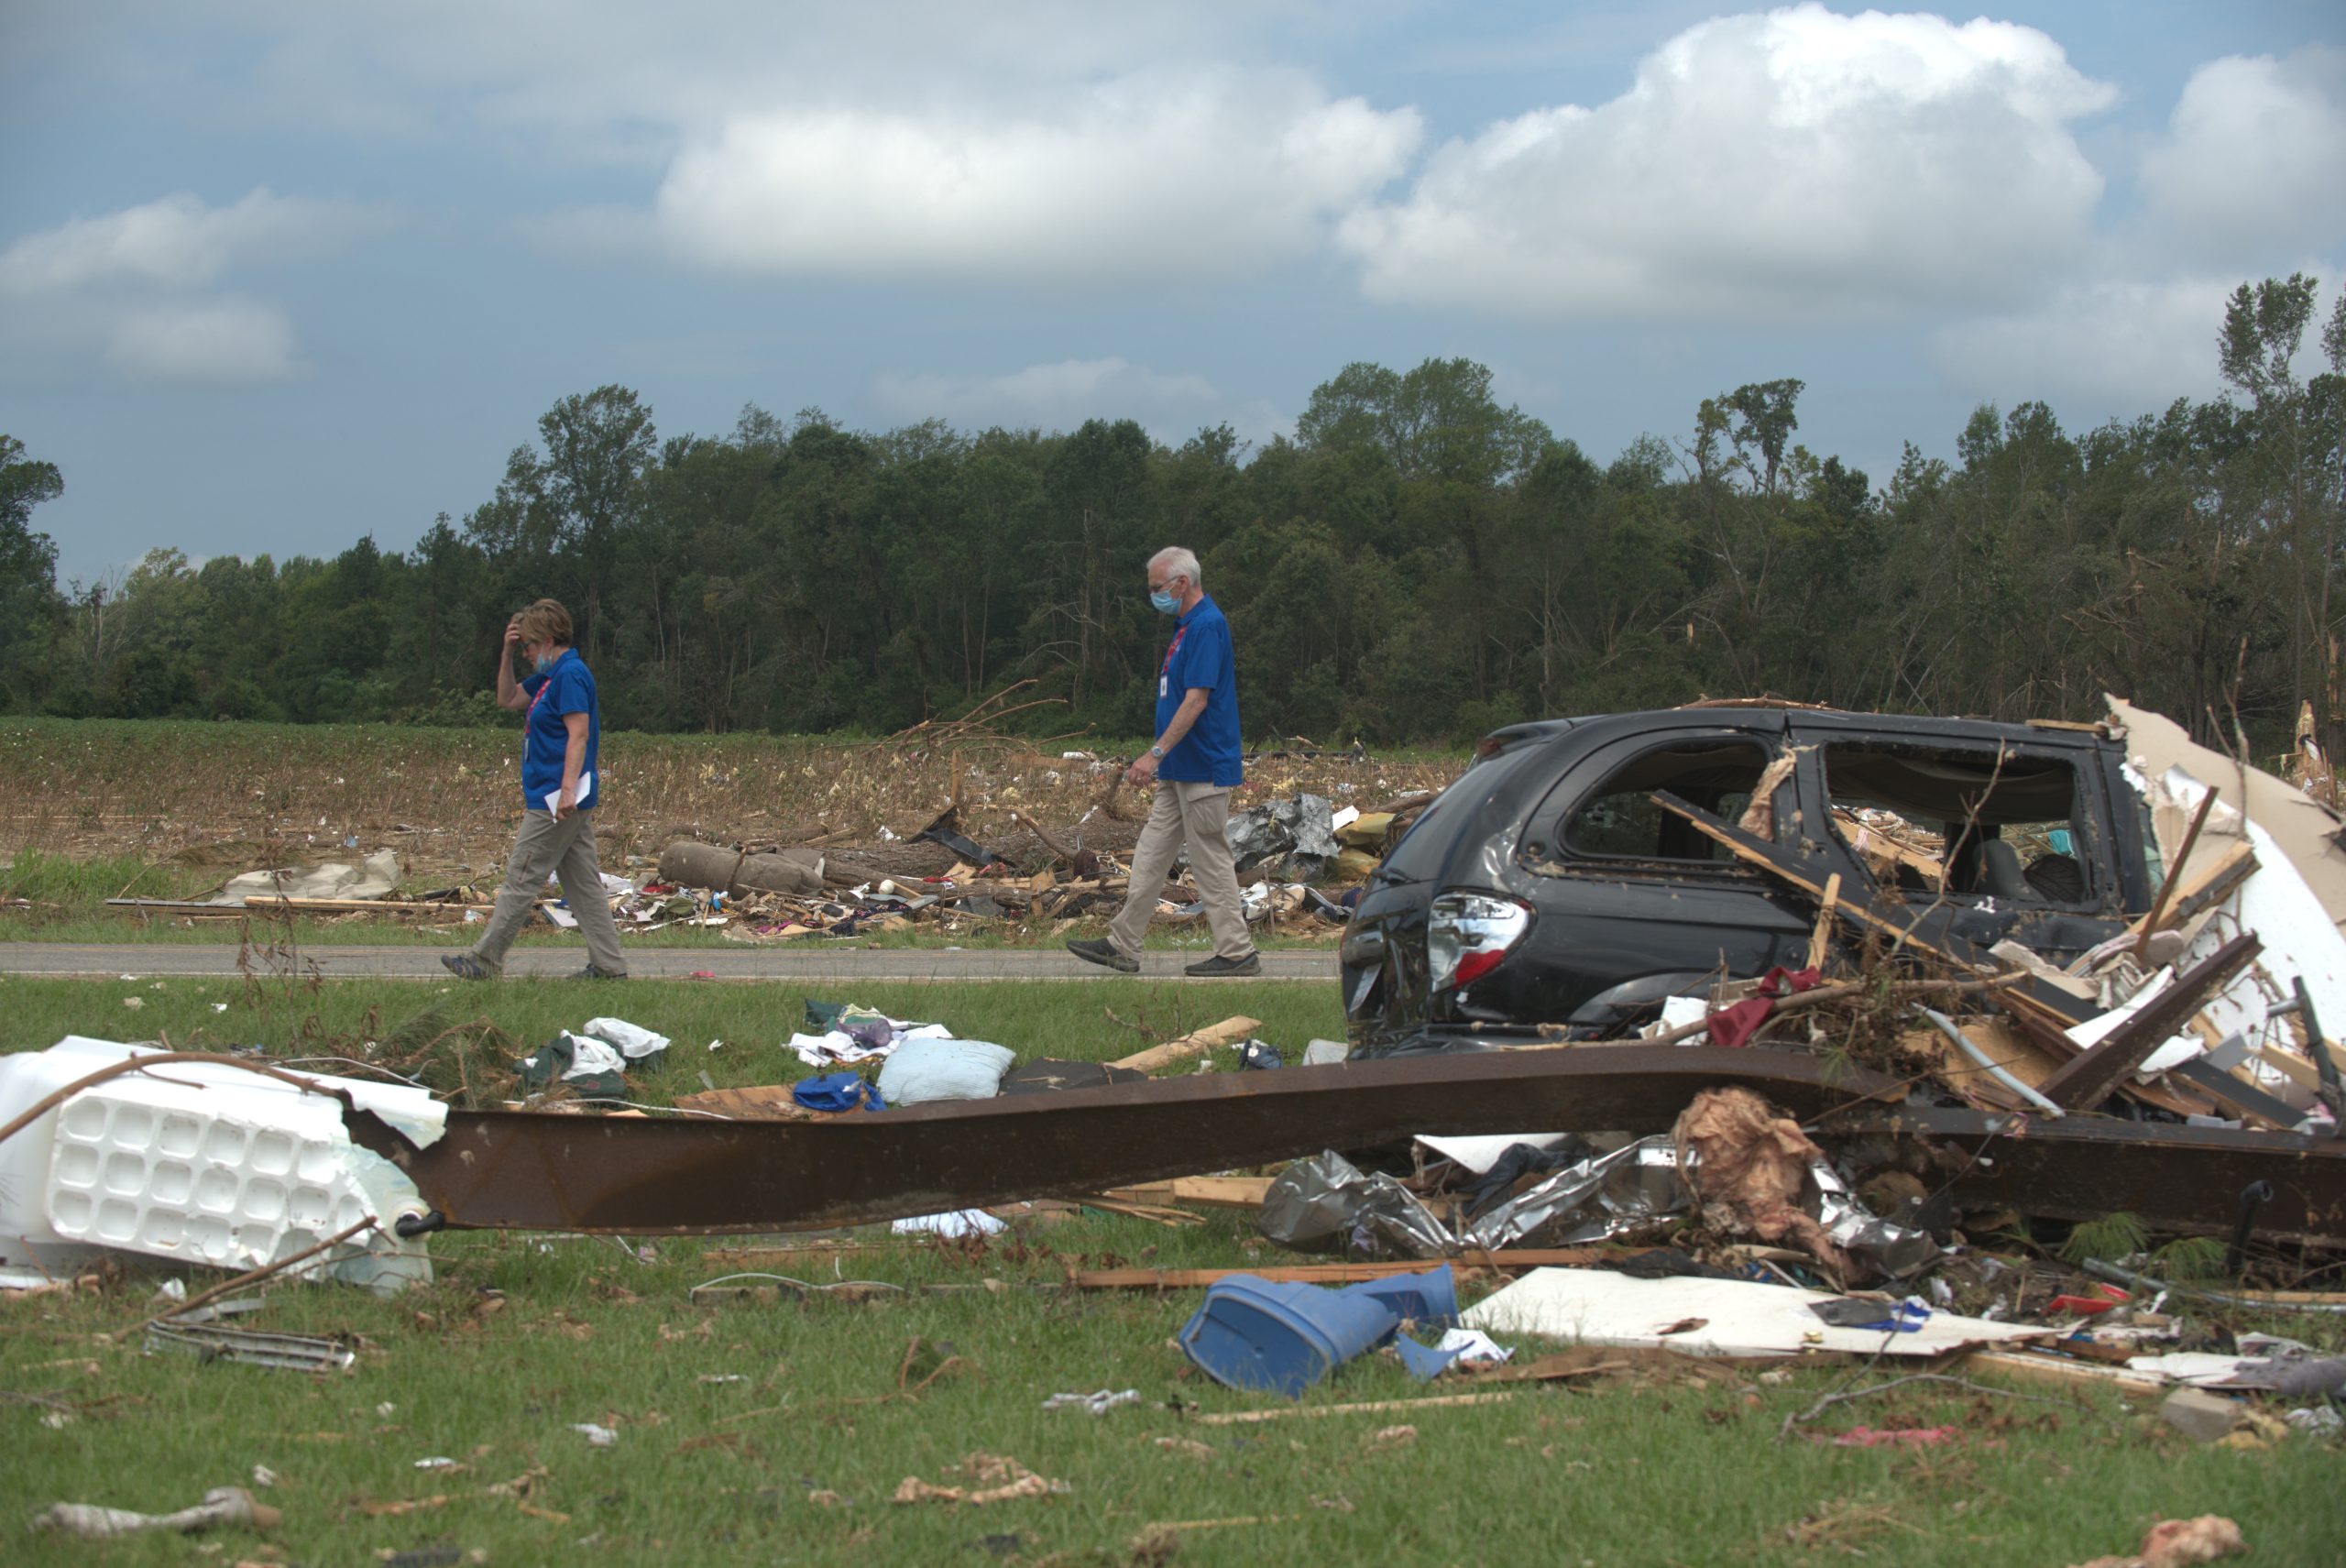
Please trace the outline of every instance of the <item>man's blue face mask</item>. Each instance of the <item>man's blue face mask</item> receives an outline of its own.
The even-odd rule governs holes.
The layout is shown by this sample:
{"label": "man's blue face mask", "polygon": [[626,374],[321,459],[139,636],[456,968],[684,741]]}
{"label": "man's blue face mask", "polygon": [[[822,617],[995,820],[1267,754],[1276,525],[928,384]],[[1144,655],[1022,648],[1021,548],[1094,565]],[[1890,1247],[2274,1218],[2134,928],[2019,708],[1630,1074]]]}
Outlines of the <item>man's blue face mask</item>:
{"label": "man's blue face mask", "polygon": [[1168,589],[1159,589],[1150,594],[1150,603],[1159,612],[1169,614],[1175,613],[1179,608],[1178,598]]}

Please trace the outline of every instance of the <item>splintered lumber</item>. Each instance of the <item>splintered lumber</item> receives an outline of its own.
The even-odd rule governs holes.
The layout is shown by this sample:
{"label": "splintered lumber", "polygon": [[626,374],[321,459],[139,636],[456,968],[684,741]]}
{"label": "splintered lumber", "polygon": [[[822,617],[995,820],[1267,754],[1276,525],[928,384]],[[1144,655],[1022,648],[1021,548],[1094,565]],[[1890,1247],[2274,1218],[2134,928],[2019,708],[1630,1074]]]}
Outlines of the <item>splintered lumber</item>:
{"label": "splintered lumber", "polygon": [[301,913],[432,913],[461,915],[470,910],[487,914],[493,905],[443,902],[314,898],[271,894],[248,894],[244,901],[246,908],[269,908]]}
{"label": "splintered lumber", "polygon": [[1260,1020],[1240,1014],[1180,1037],[1121,1058],[1111,1065],[1146,1073],[1202,1056],[1218,1047],[1247,1038],[1264,1026]]}
{"label": "splintered lumber", "polygon": [[1999,1374],[2010,1380],[2051,1384],[2066,1387],[2087,1387],[2136,1394],[2158,1392],[2170,1385],[2165,1376],[2025,1351],[1979,1349],[1959,1357],[1955,1364],[1966,1371]]}
{"label": "splintered lumber", "polygon": [[[1696,829],[1728,850],[1734,856],[1823,902],[1825,886],[1799,858],[1780,847],[1741,830],[1670,792],[1658,790],[1649,795],[1657,806],[1690,822]],[[1839,916],[1863,930],[1882,935],[1964,973],[1986,973],[1997,967],[1972,944],[1945,930],[1925,938],[1916,926],[1905,926],[1859,903],[1845,899],[1837,905]],[[2015,1015],[2064,1027],[2093,1016],[2099,1011],[2037,976],[2026,974],[2000,998]]]}
{"label": "splintered lumber", "polygon": [[1458,1274],[1468,1274],[1551,1266],[1583,1266],[1626,1254],[1604,1249],[1577,1248],[1553,1249],[1529,1248],[1477,1253],[1475,1261],[1431,1259],[1400,1262],[1357,1262],[1257,1267],[1218,1267],[1186,1269],[1121,1268],[1082,1271],[1073,1276],[1072,1283],[1080,1289],[1153,1289],[1203,1288],[1228,1277],[1244,1275],[1280,1283],[1347,1284],[1428,1271],[1448,1261]]}
{"label": "splintered lumber", "polygon": [[1247,1177],[1193,1177],[1108,1190],[1106,1197],[1126,1202],[1157,1205],[1171,1204],[1196,1207],[1259,1211],[1274,1179]]}
{"label": "splintered lumber", "polygon": [[2128,934],[2144,938],[2157,929],[2186,925],[2209,905],[2227,896],[2258,867],[2252,847],[2246,840],[2236,841],[2220,855],[2192,870],[2188,878],[2181,882],[2171,903],[2154,908],[2128,927]]}
{"label": "splintered lumber", "polygon": [[2180,872],[2187,865],[2210,812],[2216,802],[2218,791],[2211,787],[2207,790],[2190,821],[2175,861],[2175,873],[2165,877],[2134,945],[2134,952],[2138,958],[2143,955],[2152,935],[2159,929],[2165,918],[2168,902],[2175,893]]}
{"label": "splintered lumber", "polygon": [[1249,1424],[1293,1418],[1301,1419],[1422,1410],[1438,1408],[1489,1405],[1509,1401],[1515,1398],[1513,1391],[1505,1391],[1321,1406],[1290,1405],[1260,1409],[1218,1412],[1192,1417],[1192,1424],[1206,1426]]}
{"label": "splintered lumber", "polygon": [[1821,897],[1819,911],[1805,957],[1805,967],[1821,970],[1827,955],[1830,934],[1836,923],[1842,879],[1840,873],[1835,872],[1827,879]]}
{"label": "splintered lumber", "polygon": [[2154,1051],[2189,1021],[2209,993],[2229,980],[2261,951],[2262,943],[2254,933],[2242,933],[2182,974],[2162,992],[2095,1045],[2065,1064],[2042,1084],[2040,1092],[2066,1110],[2085,1109],[2107,1097]]}

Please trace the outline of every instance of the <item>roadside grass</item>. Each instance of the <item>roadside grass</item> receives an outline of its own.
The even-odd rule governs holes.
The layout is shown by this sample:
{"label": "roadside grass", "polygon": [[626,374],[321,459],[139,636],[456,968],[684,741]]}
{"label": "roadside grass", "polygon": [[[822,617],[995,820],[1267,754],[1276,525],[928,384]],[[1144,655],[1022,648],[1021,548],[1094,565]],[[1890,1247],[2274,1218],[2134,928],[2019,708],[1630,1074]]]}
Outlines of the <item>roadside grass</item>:
{"label": "roadside grass", "polygon": [[1295,1060],[1311,1037],[1343,1038],[1344,1024],[1334,988],[1323,982],[1216,981],[1209,986],[1169,981],[1102,978],[1026,985],[970,981],[837,982],[809,988],[795,981],[701,982],[670,980],[608,981],[511,979],[483,985],[401,980],[196,979],[98,981],[13,977],[0,980],[0,1052],[45,1048],[68,1034],[123,1041],[154,1040],[192,1051],[258,1044],[276,1057],[355,1056],[430,1007],[452,1025],[484,1018],[526,1051],[597,1016],[619,1016],[670,1036],[674,1043],[659,1065],[631,1082],[631,1097],[654,1105],[703,1088],[703,1072],[719,1088],[794,1081],[808,1072],[785,1047],[790,1035],[804,1028],[805,1000],[861,1003],[899,1017],[945,1024],[963,1036],[1002,1044],[1027,1058],[1108,1061],[1239,1014],[1263,1021],[1262,1036]]}
{"label": "roadside grass", "polygon": [[[342,1287],[274,1284],[250,1328],[353,1337],[357,1370],[322,1377],[140,1352],[153,1273],[89,1294],[0,1305],[0,1530],[56,1499],[167,1512],[268,1467],[286,1521],[266,1547],[242,1532],[219,1539],[220,1561],[459,1563],[1813,1563],[1864,1554],[1912,1565],[2072,1563],[2132,1549],[2154,1519],[2216,1512],[2240,1522],[2262,1563],[2334,1563],[2346,1550],[2346,1513],[2336,1505],[2337,1446],[2297,1437],[2262,1452],[2199,1448],[2115,1398],[2011,1397],[1917,1384],[1836,1409],[1789,1442],[1777,1430],[1826,1390],[1891,1373],[1794,1368],[1788,1380],[1699,1383],[1669,1375],[1523,1389],[1503,1403],[1207,1426],[1197,1416],[1280,1407],[1195,1376],[1171,1341],[1199,1294],[1080,1292],[1062,1288],[1075,1267],[1264,1266],[1284,1259],[1233,1213],[1176,1229],[1091,1212],[1056,1224],[1037,1217],[981,1245],[886,1234],[779,1238],[795,1251],[755,1266],[812,1284],[877,1280],[904,1289],[697,1306],[689,1288],[739,1267],[707,1255],[751,1239],[661,1238],[641,1252],[609,1237],[468,1233],[434,1236],[435,1283],[386,1302]],[[264,1045],[278,1060],[351,1052],[428,1003],[489,1020],[524,1044],[609,1013],[673,1035],[676,1046],[633,1092],[652,1104],[703,1085],[783,1081],[805,1071],[781,1049],[807,994],[799,985],[515,981],[471,989],[387,981],[115,982],[0,980],[6,1048],[38,1049],[65,1033]],[[1244,1011],[1283,1047],[1341,1027],[1331,988],[1290,983],[1172,984],[1109,979],[1060,984],[889,983],[829,993],[1037,1054],[1100,1060],[1138,1047],[1137,1023],[1166,1036]],[[907,1475],[947,1486],[971,1453],[1007,1455],[1069,1490],[980,1508],[889,1501]],[[107,1545],[20,1536],[9,1560],[33,1563],[185,1563],[187,1541],[148,1534]],[[1371,1357],[1307,1396],[1302,1408],[1436,1395]],[[1858,1426],[1957,1429],[1953,1443],[1914,1450],[1844,1448],[1815,1441]],[[1098,1417],[1040,1409],[1049,1394],[1133,1387],[1143,1402]],[[959,1363],[908,1398],[902,1372],[915,1338]],[[593,1421],[618,1431],[617,1446],[596,1450],[572,1426]],[[486,1491],[532,1475],[521,1499]]]}

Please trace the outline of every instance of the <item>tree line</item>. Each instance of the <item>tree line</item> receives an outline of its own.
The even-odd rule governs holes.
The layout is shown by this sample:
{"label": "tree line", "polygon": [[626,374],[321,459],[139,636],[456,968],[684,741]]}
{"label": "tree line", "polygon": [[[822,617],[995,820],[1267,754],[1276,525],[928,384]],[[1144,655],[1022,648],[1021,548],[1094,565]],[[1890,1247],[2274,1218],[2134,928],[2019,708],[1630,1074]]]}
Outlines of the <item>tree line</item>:
{"label": "tree line", "polygon": [[[2214,334],[2222,395],[2073,433],[2042,401],[1976,411],[1946,463],[1908,446],[1885,484],[1797,442],[1800,380],[1751,383],[1703,400],[1682,436],[1641,438],[1605,464],[1493,394],[1489,370],[1465,360],[1348,367],[1314,391],[1294,433],[1251,451],[1224,425],[1167,447],[1130,420],[1094,419],[1066,433],[998,428],[966,435],[936,420],[879,433],[849,430],[813,409],[784,422],[751,405],[729,434],[659,437],[650,407],[619,385],[564,398],[543,415],[486,501],[396,552],[365,539],[331,559],[149,554],[116,582],[58,584],[53,543],[30,524],[68,477],[0,435],[0,706],[71,716],[495,722],[487,671],[508,614],[542,594],[570,605],[611,726],[652,730],[892,731],[1025,679],[1061,707],[1028,710],[1040,729],[1146,733],[1165,625],[1146,604],[1143,564],[1164,543],[1190,545],[1235,630],[1247,736],[1386,744],[1455,741],[1517,719],[1768,693],[1857,708],[2086,719],[2107,689],[2176,716],[2207,740],[2282,746],[2308,699],[2332,747],[2342,738],[2336,579],[2346,503],[2346,298],[2320,321],[2315,282],[2303,275],[2240,287]],[[2310,332],[2329,369],[2300,375]]]}

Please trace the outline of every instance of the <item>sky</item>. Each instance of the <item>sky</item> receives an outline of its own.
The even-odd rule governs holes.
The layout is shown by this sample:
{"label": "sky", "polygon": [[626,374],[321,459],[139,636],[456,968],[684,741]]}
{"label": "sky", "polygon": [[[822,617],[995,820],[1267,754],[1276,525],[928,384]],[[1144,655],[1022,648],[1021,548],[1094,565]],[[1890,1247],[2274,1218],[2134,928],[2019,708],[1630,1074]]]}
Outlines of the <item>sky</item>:
{"label": "sky", "polygon": [[60,580],[104,581],[159,545],[205,556],[337,553],[366,534],[390,550],[481,504],[554,400],[616,381],[649,403],[662,435],[729,433],[746,404],[879,431],[937,417],[970,432],[1133,417],[1168,444],[1224,422],[1255,444],[1291,431],[1312,389],[1349,364],[1465,356],[1491,367],[1496,392],[1605,462],[1641,433],[1683,436],[1701,399],[1751,380],[1802,378],[1799,442],[1888,478],[1905,442],[1944,457],[1973,409],[2044,399],[2072,431],[2217,394],[2214,338],[2225,296],[2242,280],[2312,272],[2326,316],[2346,269],[2346,12],[2338,0],[2017,0],[1978,15],[1809,5],[1737,11],[1670,0],[1534,5],[1348,0],[777,4],[773,0],[404,0],[392,6],[272,0],[6,0],[0,4],[0,429],[61,470],[66,491],[33,518],[59,543]]}

